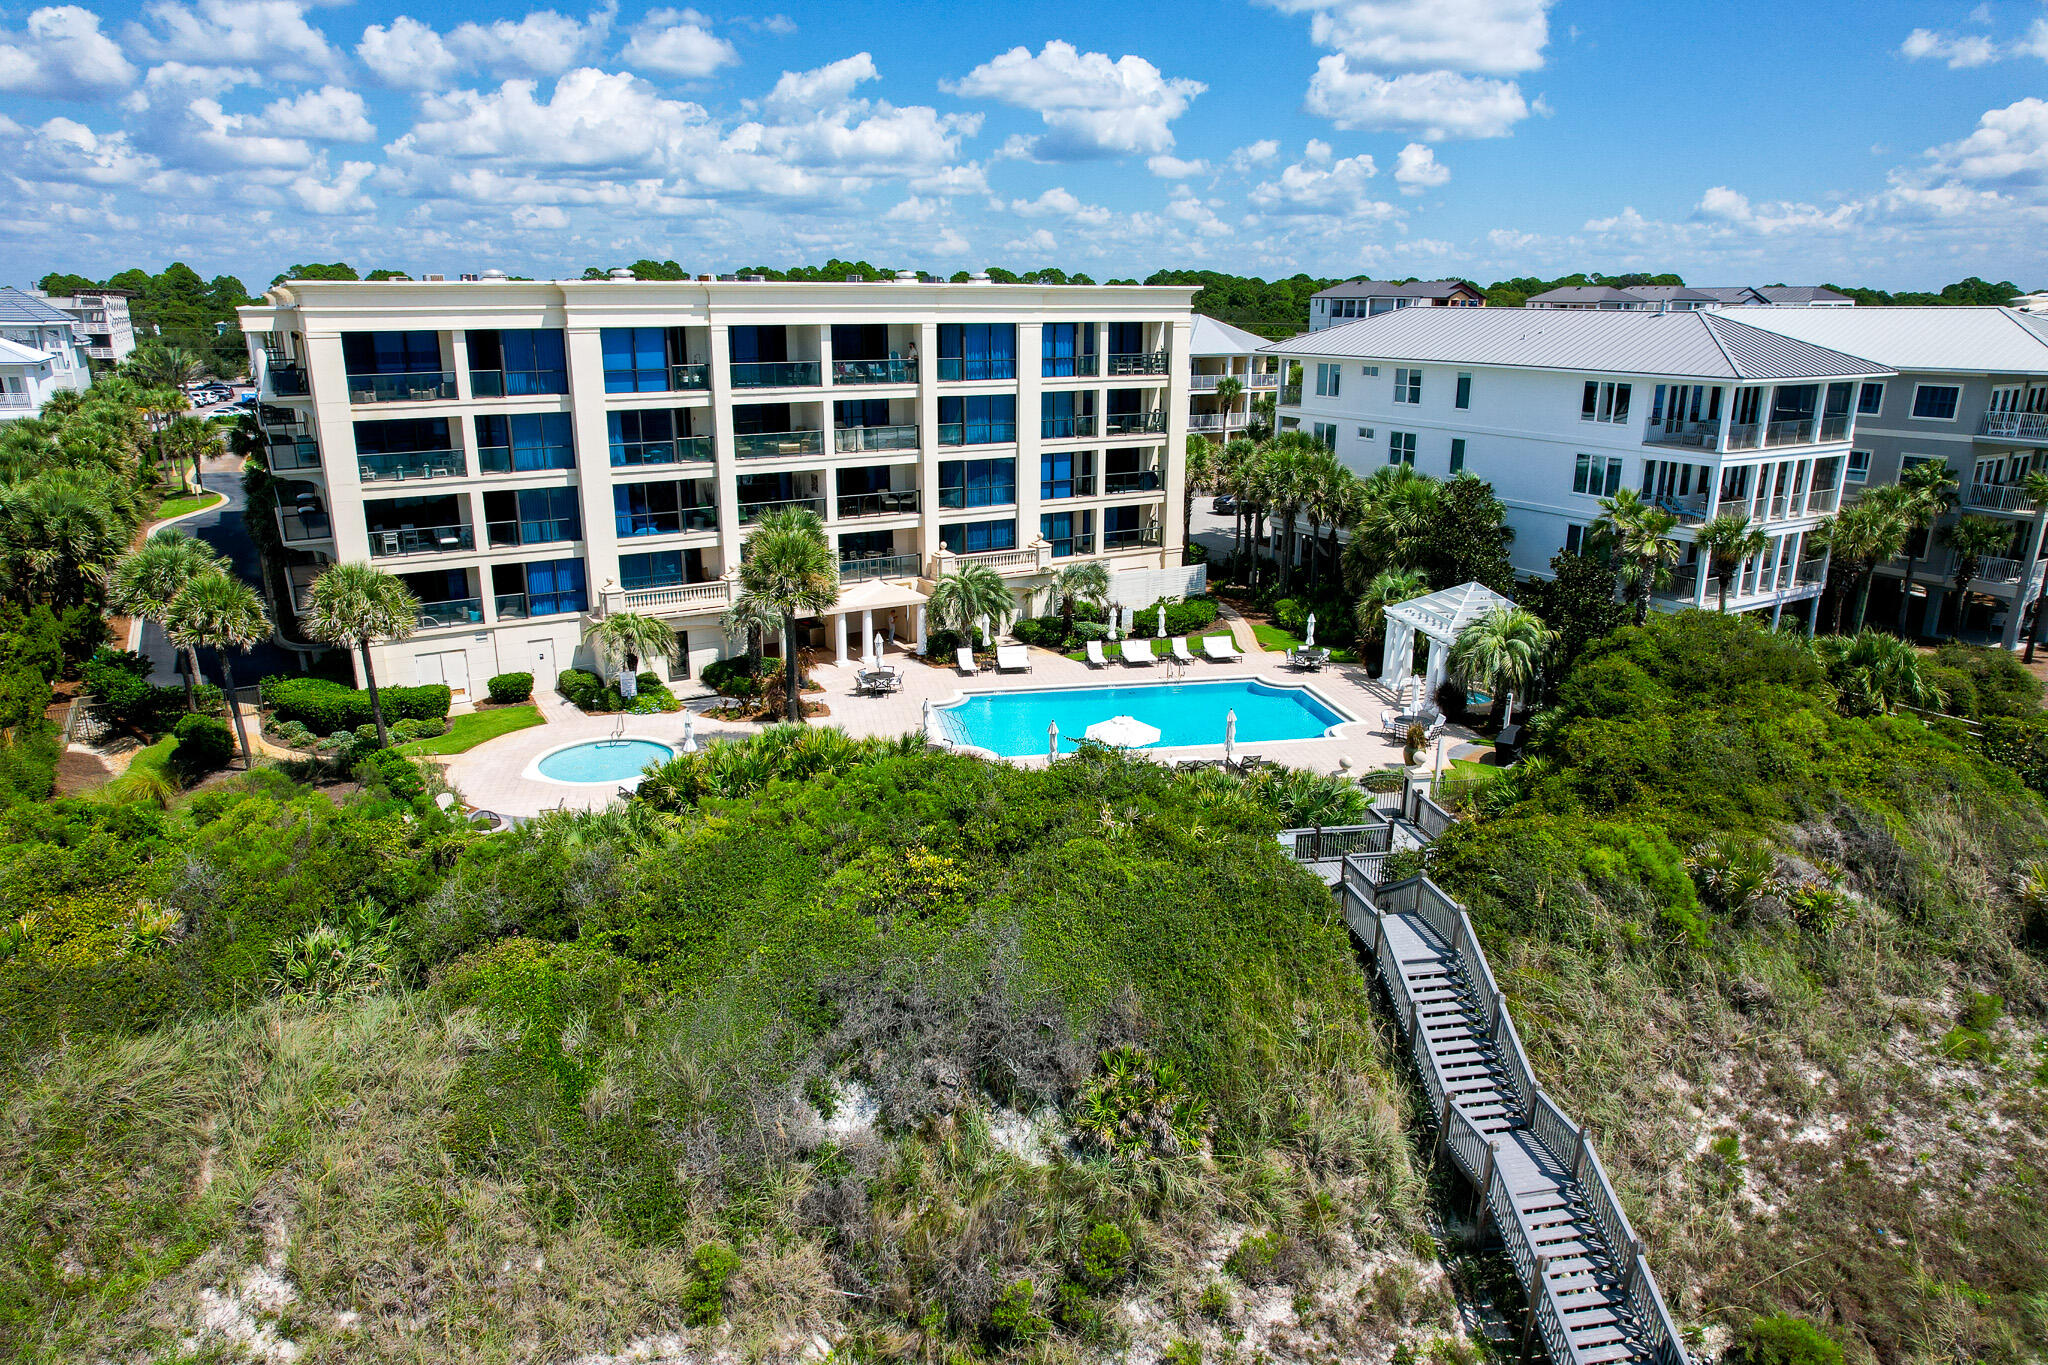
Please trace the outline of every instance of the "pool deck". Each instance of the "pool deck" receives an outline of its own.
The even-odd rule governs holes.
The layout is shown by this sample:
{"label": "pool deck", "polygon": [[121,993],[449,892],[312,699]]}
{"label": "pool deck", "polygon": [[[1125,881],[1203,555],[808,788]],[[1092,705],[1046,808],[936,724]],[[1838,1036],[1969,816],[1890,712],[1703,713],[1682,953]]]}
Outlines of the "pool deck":
{"label": "pool deck", "polygon": [[[1029,691],[1055,688],[1258,678],[1279,686],[1309,688],[1352,719],[1332,737],[1241,745],[1237,748],[1287,766],[1327,772],[1362,772],[1400,762],[1400,741],[1379,728],[1380,713],[1392,704],[1389,695],[1360,665],[1332,664],[1315,673],[1299,673],[1286,667],[1282,656],[1255,649],[1246,629],[1236,632],[1247,657],[1233,664],[1195,662],[1171,680],[1164,664],[1140,668],[1116,663],[1100,670],[1042,649],[1029,649],[1032,671],[999,673],[990,668],[968,677],[951,667],[934,667],[893,648],[887,659],[904,673],[903,690],[879,697],[855,693],[858,665],[820,664],[810,675],[825,691],[807,696],[828,705],[831,715],[810,723],[837,727],[856,737],[889,737],[920,731],[925,700],[937,706],[966,693]],[[521,817],[552,809],[597,809],[616,801],[620,784],[562,784],[528,776],[529,767],[543,753],[569,744],[611,737],[621,717],[584,715],[557,696],[537,697],[548,723],[512,733],[443,760],[448,779],[471,805]],[[680,745],[685,713],[626,717],[625,735]],[[699,719],[693,730],[699,742],[758,734],[759,726]],[[1137,750],[1165,761],[1222,757],[1221,734],[1212,745]],[[1470,751],[1471,733],[1455,726],[1445,729],[1441,757],[1446,764]],[[711,704],[712,693],[682,681],[674,686],[687,711]],[[1041,755],[1004,761],[1035,767],[1048,761]]]}

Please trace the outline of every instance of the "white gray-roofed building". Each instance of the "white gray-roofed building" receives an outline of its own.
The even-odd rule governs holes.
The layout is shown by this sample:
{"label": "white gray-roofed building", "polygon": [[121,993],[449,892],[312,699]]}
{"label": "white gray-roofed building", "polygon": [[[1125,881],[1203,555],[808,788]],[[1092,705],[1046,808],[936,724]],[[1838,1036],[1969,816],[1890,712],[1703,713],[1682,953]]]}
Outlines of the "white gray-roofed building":
{"label": "white gray-roofed building", "polygon": [[1399,282],[1356,279],[1328,287],[1310,296],[1309,331],[1314,331],[1353,320],[1413,307],[1484,307],[1484,293],[1468,282],[1456,280],[1415,281]]}
{"label": "white gray-roofed building", "polygon": [[1801,286],[1773,285],[1754,287],[1753,292],[1760,296],[1765,306],[1799,308],[1846,308],[1855,306],[1855,301],[1847,295],[1823,286]]}
{"label": "white gray-roofed building", "polygon": [[1525,306],[1531,309],[1601,311],[1628,311],[1655,310],[1656,304],[1625,289],[1600,285],[1562,286],[1528,297]]}
{"label": "white gray-roofed building", "polygon": [[1310,431],[1361,476],[1395,463],[1441,478],[1469,472],[1490,482],[1507,509],[1516,571],[1546,577],[1559,550],[1578,550],[1606,499],[1625,485],[1676,516],[1686,558],[1654,597],[1666,609],[1713,604],[1718,589],[1692,540],[1699,525],[1720,511],[1743,511],[1765,531],[1769,548],[1738,566],[1730,582],[1730,609],[1780,615],[1789,607],[1809,619],[1825,583],[1828,560],[1813,531],[1836,509],[1853,434],[1858,385],[1890,376],[1889,367],[1858,355],[1755,327],[1719,311],[1405,310],[1273,344],[1265,351],[1302,364],[1301,387],[1283,392],[1280,426]]}
{"label": "white gray-roofed building", "polygon": [[36,295],[80,324],[89,358],[116,365],[133,353],[136,343],[129,308],[129,290],[95,288],[78,290],[71,296],[49,296],[38,291]]}
{"label": "white gray-roofed building", "polygon": [[[1222,441],[1245,430],[1255,400],[1276,394],[1280,381],[1279,359],[1260,353],[1267,339],[1202,314],[1194,314],[1190,333],[1189,360],[1191,369],[1189,429]],[[1236,379],[1239,392],[1226,406],[1218,392],[1219,386],[1226,377]]]}
{"label": "white gray-roofed building", "polygon": [[84,389],[91,385],[83,334],[76,320],[42,299],[18,289],[0,286],[0,397],[0,422],[36,414],[53,393],[66,389]]}
{"label": "white gray-roofed building", "polygon": [[1549,309],[1626,311],[1680,310],[1747,307],[1849,307],[1855,303],[1848,296],[1822,286],[1787,286],[1588,285],[1563,286],[1529,297],[1526,307]]}

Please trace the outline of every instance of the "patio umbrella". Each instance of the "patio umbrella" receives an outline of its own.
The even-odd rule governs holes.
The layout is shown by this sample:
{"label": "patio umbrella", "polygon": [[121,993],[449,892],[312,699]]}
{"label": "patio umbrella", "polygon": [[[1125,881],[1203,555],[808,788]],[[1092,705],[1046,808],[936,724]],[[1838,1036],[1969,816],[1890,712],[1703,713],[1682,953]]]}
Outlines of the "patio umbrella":
{"label": "patio umbrella", "polygon": [[885,656],[885,645],[884,636],[878,630],[873,637],[873,656],[878,664]]}
{"label": "patio umbrella", "polygon": [[1057,722],[1050,722],[1048,728],[1048,759],[1056,759],[1058,755],[1058,742],[1059,734]]}
{"label": "patio umbrella", "polygon": [[933,707],[931,699],[927,696],[922,703],[922,732],[928,741],[932,736]]}
{"label": "patio umbrella", "polygon": [[1224,743],[1226,751],[1226,762],[1230,761],[1233,756],[1237,725],[1237,719],[1234,708],[1227,712],[1225,726],[1225,736]]}
{"label": "patio umbrella", "polygon": [[1116,748],[1135,748],[1148,746],[1161,738],[1159,730],[1128,715],[1120,715],[1086,727],[1085,738]]}
{"label": "patio umbrella", "polygon": [[694,738],[694,717],[686,715],[684,725],[681,747],[681,753],[695,753],[700,749]]}
{"label": "patio umbrella", "polygon": [[1304,643],[1303,648],[1312,648],[1314,644],[1314,638],[1316,619],[1315,614],[1311,613],[1307,616]]}
{"label": "patio umbrella", "polygon": [[1163,639],[1166,635],[1166,614],[1163,605],[1157,609],[1157,629],[1156,636]]}

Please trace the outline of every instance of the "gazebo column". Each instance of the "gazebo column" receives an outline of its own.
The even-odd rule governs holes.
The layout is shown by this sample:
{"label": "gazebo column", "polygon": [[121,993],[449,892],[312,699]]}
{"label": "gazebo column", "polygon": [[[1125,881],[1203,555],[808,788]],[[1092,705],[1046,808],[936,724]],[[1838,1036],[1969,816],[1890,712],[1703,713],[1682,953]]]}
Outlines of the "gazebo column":
{"label": "gazebo column", "polygon": [[1433,704],[1438,689],[1447,679],[1449,642],[1431,637],[1429,641],[1429,653],[1425,686],[1424,705]]}
{"label": "gazebo column", "polygon": [[848,645],[846,615],[842,612],[833,615],[836,649],[836,658],[838,665],[843,666],[848,663]]}
{"label": "gazebo column", "polygon": [[1412,627],[1403,622],[1387,619],[1382,668],[1380,678],[1389,688],[1397,689],[1405,682],[1411,667],[1413,646]]}

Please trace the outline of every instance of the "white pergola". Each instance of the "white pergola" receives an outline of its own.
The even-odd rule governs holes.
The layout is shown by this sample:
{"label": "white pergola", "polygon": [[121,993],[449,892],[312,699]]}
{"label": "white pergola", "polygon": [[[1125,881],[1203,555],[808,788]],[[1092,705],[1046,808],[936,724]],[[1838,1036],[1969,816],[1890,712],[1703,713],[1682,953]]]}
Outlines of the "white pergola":
{"label": "white pergola", "polygon": [[1385,611],[1385,648],[1380,680],[1391,689],[1399,689],[1411,675],[1414,639],[1418,631],[1430,641],[1423,696],[1431,699],[1447,676],[1449,647],[1466,625],[1497,608],[1514,607],[1513,601],[1474,581],[1389,606]]}

